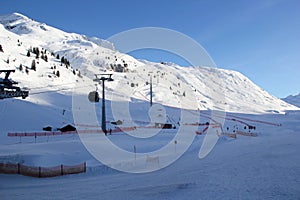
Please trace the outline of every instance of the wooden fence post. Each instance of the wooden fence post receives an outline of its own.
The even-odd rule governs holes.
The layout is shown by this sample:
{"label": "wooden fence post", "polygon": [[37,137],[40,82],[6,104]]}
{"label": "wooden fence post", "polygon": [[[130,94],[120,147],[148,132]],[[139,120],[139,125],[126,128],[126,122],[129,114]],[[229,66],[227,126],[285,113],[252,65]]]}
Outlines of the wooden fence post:
{"label": "wooden fence post", "polygon": [[41,178],[41,167],[39,165],[39,173],[38,177]]}
{"label": "wooden fence post", "polygon": [[134,144],[134,154],[135,164],[136,162],[136,146]]}
{"label": "wooden fence post", "polygon": [[64,175],[63,168],[63,164],[61,164],[61,175]]}
{"label": "wooden fence post", "polygon": [[20,163],[18,163],[17,166],[18,174],[20,174]]}

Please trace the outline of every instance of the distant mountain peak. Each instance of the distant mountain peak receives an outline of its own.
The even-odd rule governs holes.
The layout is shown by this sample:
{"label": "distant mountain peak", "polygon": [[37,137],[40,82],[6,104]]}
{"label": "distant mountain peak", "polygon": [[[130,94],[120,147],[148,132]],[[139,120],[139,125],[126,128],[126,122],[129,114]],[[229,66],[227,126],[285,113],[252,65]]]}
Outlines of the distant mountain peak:
{"label": "distant mountain peak", "polygon": [[5,15],[1,15],[0,18],[0,23],[6,25],[6,24],[10,24],[21,20],[26,21],[30,19],[26,16],[22,14],[18,13],[15,12],[15,13]]}
{"label": "distant mountain peak", "polygon": [[296,95],[290,95],[285,98],[281,99],[284,101],[288,103],[296,106],[300,108],[300,93]]}

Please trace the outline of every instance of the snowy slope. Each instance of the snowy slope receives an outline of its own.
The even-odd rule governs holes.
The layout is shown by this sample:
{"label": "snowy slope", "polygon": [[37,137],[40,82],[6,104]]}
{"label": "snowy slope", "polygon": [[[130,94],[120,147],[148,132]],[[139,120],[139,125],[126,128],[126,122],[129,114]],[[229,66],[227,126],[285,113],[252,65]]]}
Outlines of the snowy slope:
{"label": "snowy slope", "polygon": [[284,101],[292,105],[294,105],[298,107],[300,107],[300,93],[297,95],[289,95],[288,97],[281,99]]}
{"label": "snowy slope", "polygon": [[[197,156],[200,146],[204,139],[204,135],[197,136],[193,144],[181,158],[167,168],[150,173],[138,174],[122,173],[109,168],[94,161],[85,149],[77,136],[57,136],[53,138],[39,137],[36,144],[33,138],[22,138],[21,144],[18,138],[1,138],[0,142],[1,158],[5,155],[7,160],[16,162],[21,161],[28,165],[45,166],[54,166],[61,163],[68,164],[74,164],[84,161],[88,162],[88,170],[86,174],[72,175],[43,179],[14,175],[0,174],[0,199],[7,199],[100,199],[213,199],[298,199],[300,192],[299,183],[300,161],[298,157],[300,139],[299,134],[299,113],[295,115],[280,115],[276,114],[260,115],[250,115],[234,114],[239,117],[269,121],[283,124],[282,128],[258,124],[259,137],[248,137],[240,136],[236,139],[222,138],[209,156],[204,159],[199,160]],[[135,140],[125,134],[108,136],[110,139],[123,147],[130,148],[134,142],[137,146],[137,151],[146,150],[164,142],[171,136],[175,134],[174,130],[167,131],[155,140],[143,140],[141,144],[137,144]],[[90,135],[92,141],[95,135]]]}

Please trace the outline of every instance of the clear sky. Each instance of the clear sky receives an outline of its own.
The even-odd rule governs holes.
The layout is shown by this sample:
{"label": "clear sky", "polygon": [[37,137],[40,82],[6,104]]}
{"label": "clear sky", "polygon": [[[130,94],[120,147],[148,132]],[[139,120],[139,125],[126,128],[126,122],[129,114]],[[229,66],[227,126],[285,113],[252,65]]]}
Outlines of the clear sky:
{"label": "clear sky", "polygon": [[[42,0],[0,0],[0,15],[15,12],[19,12],[29,17],[68,32],[74,32],[91,36],[95,36],[105,39],[119,32],[134,28],[145,27],[162,27],[176,30],[189,36],[201,44],[208,52],[219,67],[236,70],[244,74],[261,87],[277,97],[284,97],[291,94],[299,94],[300,88],[300,0],[172,0],[87,0],[83,1],[69,0]],[[172,61],[184,65],[184,61],[164,52],[147,50],[143,52],[133,52],[132,55],[154,61]]]}

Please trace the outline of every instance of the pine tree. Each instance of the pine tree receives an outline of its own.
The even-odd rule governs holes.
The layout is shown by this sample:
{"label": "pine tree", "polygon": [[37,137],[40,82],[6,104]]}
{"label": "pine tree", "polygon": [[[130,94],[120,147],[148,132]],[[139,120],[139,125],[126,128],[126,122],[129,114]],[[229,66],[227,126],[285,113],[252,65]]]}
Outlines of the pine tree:
{"label": "pine tree", "polygon": [[58,70],[56,73],[57,78],[58,77],[60,77],[60,72]]}
{"label": "pine tree", "polygon": [[21,72],[23,69],[23,68],[22,64],[20,64],[19,69]]}
{"label": "pine tree", "polygon": [[31,69],[35,71],[36,71],[36,64],[35,60],[33,60],[31,65]]}
{"label": "pine tree", "polygon": [[27,56],[30,57],[30,51],[28,49]]}
{"label": "pine tree", "polygon": [[4,52],[1,44],[0,47],[0,52]]}
{"label": "pine tree", "polygon": [[33,53],[37,54],[36,55],[36,59],[38,59],[40,54],[40,52],[38,48],[38,47],[34,48],[33,49]]}
{"label": "pine tree", "polygon": [[60,59],[60,57],[58,53],[56,56],[56,59]]}

